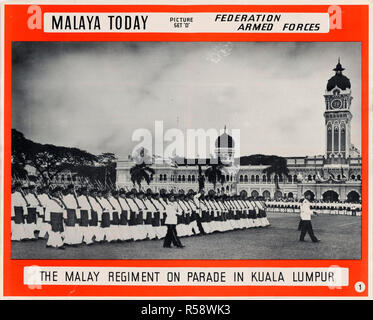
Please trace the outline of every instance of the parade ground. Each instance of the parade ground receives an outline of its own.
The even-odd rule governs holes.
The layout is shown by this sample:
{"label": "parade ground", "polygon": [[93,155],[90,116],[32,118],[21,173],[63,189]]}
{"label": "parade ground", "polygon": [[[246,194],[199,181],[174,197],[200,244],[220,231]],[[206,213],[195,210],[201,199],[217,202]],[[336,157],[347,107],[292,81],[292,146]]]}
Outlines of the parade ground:
{"label": "parade ground", "polygon": [[313,217],[312,222],[315,235],[322,241],[318,243],[312,243],[308,235],[306,237],[306,242],[299,242],[299,231],[297,231],[299,216],[294,214],[278,213],[270,213],[268,216],[271,226],[263,228],[255,228],[180,238],[185,248],[173,248],[167,249],[163,248],[163,240],[147,240],[132,242],[110,243],[99,243],[88,246],[84,244],[77,247],[68,247],[64,250],[46,248],[46,240],[18,242],[12,241],[11,252],[11,259],[216,259],[220,260],[241,259],[247,260],[258,259],[361,259],[361,218],[356,216],[321,215]]}

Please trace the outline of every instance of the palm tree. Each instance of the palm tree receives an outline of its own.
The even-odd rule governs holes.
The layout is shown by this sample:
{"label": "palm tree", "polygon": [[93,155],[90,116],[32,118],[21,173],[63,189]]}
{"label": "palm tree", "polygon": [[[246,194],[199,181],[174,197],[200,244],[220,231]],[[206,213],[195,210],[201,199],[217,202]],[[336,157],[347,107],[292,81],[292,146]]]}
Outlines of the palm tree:
{"label": "palm tree", "polygon": [[225,176],[223,173],[223,168],[224,166],[220,164],[212,164],[210,167],[205,170],[205,175],[207,178],[208,182],[212,183],[215,191],[216,185],[219,182],[223,185],[225,181]]}
{"label": "palm tree", "polygon": [[141,188],[141,184],[144,179],[148,185],[150,184],[152,176],[153,175],[155,174],[155,170],[150,167],[144,162],[140,164],[135,164],[130,170],[131,181],[135,187],[136,183],[139,187],[139,191]]}
{"label": "palm tree", "polygon": [[288,170],[286,159],[279,157],[275,157],[277,158],[274,158],[270,166],[269,166],[263,170],[263,173],[266,173],[269,177],[271,174],[275,174],[274,180],[275,184],[275,187],[276,191],[280,189],[279,186],[278,176],[281,175],[285,175],[287,178],[289,175],[289,168]]}

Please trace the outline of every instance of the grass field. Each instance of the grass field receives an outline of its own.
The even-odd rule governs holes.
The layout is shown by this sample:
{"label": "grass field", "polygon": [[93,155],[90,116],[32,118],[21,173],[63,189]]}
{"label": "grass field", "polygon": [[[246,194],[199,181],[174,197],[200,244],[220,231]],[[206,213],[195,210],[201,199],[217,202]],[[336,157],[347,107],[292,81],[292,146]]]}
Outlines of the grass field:
{"label": "grass field", "polygon": [[11,259],[220,259],[332,259],[361,259],[361,218],[353,216],[338,216],[326,215],[314,217],[312,221],[315,234],[322,241],[318,243],[312,243],[307,234],[305,242],[299,242],[299,231],[297,231],[299,216],[293,214],[273,213],[268,215],[271,226],[265,228],[245,229],[207,235],[181,238],[182,242],[186,247],[182,249],[175,248],[167,249],[162,248],[163,240],[147,240],[135,242],[113,243],[95,244],[90,246],[82,245],[76,248],[68,247],[64,250],[46,248],[46,240],[41,240],[30,242],[12,242],[11,251]]}

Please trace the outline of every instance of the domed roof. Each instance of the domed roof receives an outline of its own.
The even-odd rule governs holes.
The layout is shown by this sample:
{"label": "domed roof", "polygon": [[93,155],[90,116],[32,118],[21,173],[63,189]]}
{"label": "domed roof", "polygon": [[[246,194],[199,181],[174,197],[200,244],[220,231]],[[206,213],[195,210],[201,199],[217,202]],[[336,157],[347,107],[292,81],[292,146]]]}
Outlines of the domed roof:
{"label": "domed roof", "polygon": [[225,128],[224,133],[217,138],[215,142],[215,147],[218,148],[234,148],[235,144],[233,138],[225,132],[226,129]]}
{"label": "domed roof", "polygon": [[339,59],[338,58],[338,63],[334,69],[333,69],[336,73],[335,75],[328,80],[327,87],[327,91],[330,91],[336,87],[336,86],[342,90],[346,90],[347,88],[351,89],[351,84],[349,78],[342,74],[342,71],[345,70],[340,63]]}

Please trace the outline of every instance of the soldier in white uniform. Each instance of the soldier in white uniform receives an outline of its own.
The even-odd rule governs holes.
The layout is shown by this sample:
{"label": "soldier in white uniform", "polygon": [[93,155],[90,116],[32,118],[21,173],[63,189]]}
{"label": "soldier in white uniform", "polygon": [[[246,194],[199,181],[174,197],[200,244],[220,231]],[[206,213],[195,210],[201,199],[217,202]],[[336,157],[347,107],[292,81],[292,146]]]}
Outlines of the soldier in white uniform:
{"label": "soldier in white uniform", "polygon": [[66,205],[67,209],[66,208],[65,228],[64,232],[65,238],[65,243],[72,246],[76,246],[82,243],[82,239],[83,237],[79,225],[79,220],[80,216],[77,216],[77,211],[78,213],[80,208],[78,205],[78,201],[75,195],[74,186],[70,184],[63,192],[62,202]]}
{"label": "soldier in white uniform", "polygon": [[91,219],[91,213],[92,207],[89,201],[88,200],[88,192],[87,187],[81,187],[78,191],[78,195],[77,199],[80,212],[80,230],[82,234],[83,240],[87,245],[89,245],[93,244],[93,233],[91,229],[89,227],[89,222]]}
{"label": "soldier in white uniform", "polygon": [[204,234],[206,233],[207,234],[211,233],[210,227],[208,224],[208,208],[204,201],[205,199],[204,193],[202,190],[201,192],[195,195],[194,198],[194,202],[198,208],[199,214],[201,217],[201,224],[203,231],[200,233]]}
{"label": "soldier in white uniform", "polygon": [[91,218],[89,221],[89,227],[92,233],[95,242],[102,242],[104,239],[104,234],[102,229],[100,226],[100,224],[102,220],[102,209],[103,209],[100,204],[97,200],[97,195],[98,189],[94,188],[90,190],[88,197],[88,201],[90,204],[92,209],[91,210]]}
{"label": "soldier in white uniform", "polygon": [[162,198],[160,194],[155,197],[155,198],[158,202],[160,205],[161,214],[160,215],[160,225],[159,229],[160,229],[161,236],[163,239],[166,235],[167,231],[167,227],[165,223],[166,217],[166,213],[167,201],[165,195],[162,196]]}
{"label": "soldier in white uniform", "polygon": [[59,194],[62,188],[58,187],[53,188],[55,189],[50,189],[50,197],[47,203],[45,213],[45,221],[50,223],[52,229],[48,233],[47,247],[52,247],[60,249],[65,249],[63,240],[64,236],[64,224],[63,222],[65,210],[66,209],[60,199]]}
{"label": "soldier in white uniform", "polygon": [[100,205],[102,209],[101,222],[100,226],[101,232],[104,238],[102,241],[106,241],[109,242],[114,241],[110,227],[110,222],[112,214],[112,207],[108,201],[106,197],[108,197],[108,190],[98,190],[97,197],[96,199]]}
{"label": "soldier in white uniform", "polygon": [[25,198],[25,197],[21,189],[21,185],[18,181],[14,185],[14,191],[11,195],[11,218],[12,222],[11,227],[11,240],[15,241],[19,241],[24,240],[28,238],[25,234],[24,221],[25,223],[25,216],[27,213],[27,208],[29,205]]}
{"label": "soldier in white uniform", "polygon": [[176,228],[177,220],[177,216],[181,214],[179,205],[177,205],[174,194],[170,194],[169,197],[169,202],[167,203],[166,210],[166,220],[165,222],[167,226],[167,233],[165,237],[163,247],[166,248],[171,248],[171,244],[179,248],[183,248],[184,246],[181,242],[177,234]]}
{"label": "soldier in white uniform", "polygon": [[26,192],[25,193],[25,197],[29,205],[27,209],[26,221],[25,226],[25,233],[28,239],[31,240],[36,240],[35,233],[37,225],[37,216],[40,209],[40,204],[38,200],[34,194],[35,185],[33,184],[29,184],[29,186],[25,188]]}
{"label": "soldier in white uniform", "polygon": [[118,242],[122,241],[122,236],[120,232],[120,219],[119,217],[122,210],[118,201],[117,200],[118,191],[114,190],[113,190],[108,193],[106,198],[112,209],[111,213],[110,228],[110,232],[112,236],[112,241],[118,241]]}
{"label": "soldier in white uniform", "polygon": [[163,217],[164,208],[158,200],[159,198],[159,194],[155,193],[156,194],[149,193],[147,197],[147,198],[149,202],[149,207],[151,207],[153,211],[152,223],[152,227],[155,233],[157,239],[161,239],[164,238],[165,234],[164,230],[165,228],[161,226],[161,212]]}
{"label": "soldier in white uniform", "polygon": [[39,214],[37,220],[37,229],[39,232],[38,237],[41,238],[45,238],[48,233],[49,232],[51,227],[50,224],[45,222],[45,210],[47,203],[49,199],[48,191],[47,187],[43,186],[38,186],[37,189],[37,196],[42,206],[42,210],[39,210]]}
{"label": "soldier in white uniform", "polygon": [[317,216],[317,213],[312,211],[311,208],[310,195],[306,194],[303,202],[301,205],[301,214],[300,212],[302,222],[301,227],[300,241],[303,242],[306,234],[307,233],[310,235],[312,242],[318,242],[321,240],[318,240],[316,236],[314,234],[312,226],[311,219],[312,214],[316,214]]}
{"label": "soldier in white uniform", "polygon": [[120,231],[122,235],[122,239],[126,241],[131,240],[133,240],[131,229],[129,225],[129,220],[131,209],[127,200],[125,196],[126,192],[123,188],[119,190],[119,195],[118,200],[120,204],[122,211],[120,217]]}

